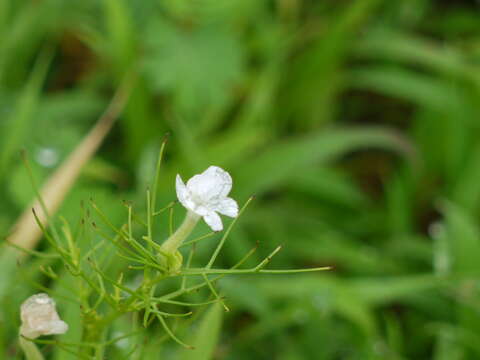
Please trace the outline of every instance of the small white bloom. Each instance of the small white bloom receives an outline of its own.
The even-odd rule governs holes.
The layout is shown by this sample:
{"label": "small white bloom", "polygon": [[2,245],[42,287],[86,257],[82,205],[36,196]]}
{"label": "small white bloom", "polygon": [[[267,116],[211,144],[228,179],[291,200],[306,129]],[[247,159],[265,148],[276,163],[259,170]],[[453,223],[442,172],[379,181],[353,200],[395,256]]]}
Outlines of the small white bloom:
{"label": "small white bloom", "polygon": [[20,334],[26,337],[34,339],[42,335],[64,334],[68,329],[68,325],[59,318],[54,300],[44,293],[40,293],[29,297],[21,306],[21,316],[22,324],[20,330]]}
{"label": "small white bloom", "polygon": [[182,205],[186,208],[200,216],[202,216],[206,223],[215,231],[221,231],[223,227],[222,221],[218,213],[231,217],[236,217],[238,214],[238,206],[236,201],[231,198],[227,197],[232,187],[232,179],[228,172],[216,166],[211,166],[202,173],[194,176],[185,185],[180,176],[176,176],[176,188],[177,196]]}

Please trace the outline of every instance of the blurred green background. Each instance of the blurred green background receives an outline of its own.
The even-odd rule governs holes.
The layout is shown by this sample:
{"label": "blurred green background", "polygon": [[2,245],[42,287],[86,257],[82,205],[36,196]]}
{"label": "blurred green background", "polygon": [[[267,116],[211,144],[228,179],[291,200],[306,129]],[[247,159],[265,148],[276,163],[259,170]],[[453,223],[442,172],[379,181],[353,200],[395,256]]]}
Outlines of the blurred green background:
{"label": "blurred green background", "polygon": [[[158,202],[166,204],[174,199],[174,175],[179,172],[185,179],[213,164],[226,168],[234,178],[233,197],[243,204],[252,193],[257,196],[232,233],[218,264],[229,267],[259,242],[253,265],[282,243],[283,249],[270,265],[271,269],[332,265],[335,269],[328,273],[273,276],[230,277],[218,284],[232,311],[225,315],[213,359],[335,360],[340,359],[424,359],[447,360],[480,358],[480,232],[478,220],[480,205],[480,4],[473,0],[91,0],[0,0],[0,233],[5,235],[34,195],[18,153],[26,148],[37,180],[44,181],[85,136],[108,103],[125,74],[135,71],[138,78],[125,110],[99,151],[86,167],[60,210],[73,224],[80,219],[80,201],[94,197],[118,226],[124,220],[123,198],[142,206],[162,137],[170,132]],[[8,289],[0,294],[0,359],[21,358],[16,346],[19,304],[42,285],[53,289],[60,286],[37,271],[45,259],[32,258],[15,270]],[[189,359],[174,342],[157,343],[165,334],[159,326],[148,329],[136,359]],[[62,314],[73,325],[78,318],[78,309],[58,301]],[[106,354],[109,359],[131,358],[121,343]],[[197,262],[202,265],[216,241],[199,246]],[[51,359],[75,359],[57,348],[45,348]],[[72,325],[67,340],[78,340],[79,332]],[[120,321],[110,336],[121,334],[126,325]],[[176,207],[176,218],[181,219],[184,209]],[[50,251],[43,242],[37,249]],[[61,271],[61,263],[50,264]]]}

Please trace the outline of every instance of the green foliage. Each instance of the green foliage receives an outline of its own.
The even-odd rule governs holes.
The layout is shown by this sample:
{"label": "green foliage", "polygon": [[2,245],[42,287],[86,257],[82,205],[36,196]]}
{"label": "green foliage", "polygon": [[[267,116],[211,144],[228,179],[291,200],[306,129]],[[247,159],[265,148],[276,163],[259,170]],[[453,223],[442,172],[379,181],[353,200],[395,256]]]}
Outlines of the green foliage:
{"label": "green foliage", "polygon": [[198,328],[193,329],[196,334],[191,342],[194,349],[187,349],[183,350],[183,354],[180,355],[180,360],[207,360],[212,358],[219,338],[224,310],[219,303],[212,305],[201,321]]}
{"label": "green foliage", "polygon": [[[268,359],[478,359],[480,325],[478,280],[480,188],[479,175],[480,91],[478,6],[472,1],[388,0],[322,1],[292,0],[166,0],[85,0],[73,3],[65,0],[26,1],[2,0],[0,8],[0,233],[5,236],[34,195],[18,153],[27,150],[37,182],[43,183],[87,133],[128,71],[136,74],[135,86],[122,117],[81,175],[60,209],[75,236],[86,231],[75,246],[83,252],[93,251],[111,295],[122,272],[122,284],[136,290],[143,270],[129,269],[130,261],[117,256],[118,248],[104,239],[125,225],[130,203],[134,209],[147,209],[146,188],[152,189],[156,151],[167,131],[171,135],[153,203],[166,205],[175,200],[174,177],[178,172],[186,177],[214,163],[227,169],[234,177],[233,197],[244,203],[254,194],[255,198],[223,246],[212,270],[230,269],[254,247],[258,247],[241,268],[252,270],[279,245],[284,246],[269,265],[269,269],[335,266],[329,274],[237,275],[219,280],[216,289],[231,312],[223,314],[218,303],[190,321],[168,318],[173,335],[198,347],[195,351],[184,349],[172,340],[158,320],[144,327],[144,313],[116,318],[100,340],[109,344],[107,352],[95,355],[116,359]],[[27,260],[18,265],[4,246],[0,247],[0,357],[21,358],[16,342],[19,323],[18,308],[26,296],[49,289],[72,330],[57,339],[64,344],[80,343],[82,337],[78,299],[98,300],[98,293],[89,293],[58,257],[52,256],[55,244],[44,239]],[[171,228],[179,226],[183,212],[166,208],[152,227],[151,247],[162,243]],[[198,269],[206,265],[222,237],[214,235],[198,242],[189,275],[198,280]],[[74,346],[60,347],[48,343],[42,349],[49,359],[78,359],[71,351]],[[91,208],[87,225],[80,224],[91,198],[112,225],[111,230]],[[135,234],[143,233],[147,211],[139,211],[132,220]],[[209,284],[203,279],[205,292],[186,294],[182,302],[202,303]],[[155,289],[163,295],[175,290],[175,279],[168,279]],[[98,274],[85,257],[86,276],[97,284]],[[189,240],[207,233],[202,224]],[[185,262],[189,258],[188,245],[180,248]],[[169,303],[164,312],[175,312],[181,308]],[[132,266],[158,265],[153,260]],[[83,321],[96,321],[92,311]]]}
{"label": "green foliage", "polygon": [[207,104],[224,103],[233,85],[238,82],[242,71],[242,53],[238,42],[228,29],[218,28],[218,25],[202,26],[197,29],[180,29],[170,24],[165,20],[158,19],[156,23],[152,24],[147,34],[147,41],[151,54],[146,60],[146,71],[152,81],[152,86],[156,91],[174,94],[173,104],[181,109],[194,110]]}

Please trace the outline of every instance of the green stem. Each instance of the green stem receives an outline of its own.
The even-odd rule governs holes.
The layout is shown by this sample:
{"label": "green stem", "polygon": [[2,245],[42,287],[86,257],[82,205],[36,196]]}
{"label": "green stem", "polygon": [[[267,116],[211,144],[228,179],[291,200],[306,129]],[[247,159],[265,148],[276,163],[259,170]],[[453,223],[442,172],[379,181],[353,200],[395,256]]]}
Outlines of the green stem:
{"label": "green stem", "polygon": [[28,340],[21,336],[19,336],[19,343],[23,351],[24,351],[25,357],[28,360],[44,360],[43,356],[37,347],[36,344],[29,340]]}
{"label": "green stem", "polygon": [[169,254],[172,254],[177,251],[178,248],[182,243],[190,234],[199,220],[200,216],[189,210],[185,219],[182,224],[161,246],[162,251]]}

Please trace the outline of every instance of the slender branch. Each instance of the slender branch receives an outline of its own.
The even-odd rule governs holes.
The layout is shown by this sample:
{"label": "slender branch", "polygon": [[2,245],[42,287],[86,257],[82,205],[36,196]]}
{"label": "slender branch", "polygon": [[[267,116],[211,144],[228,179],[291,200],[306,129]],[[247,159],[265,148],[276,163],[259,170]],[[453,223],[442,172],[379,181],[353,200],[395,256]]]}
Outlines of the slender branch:
{"label": "slender branch", "polygon": [[234,225],[235,225],[237,221],[246,208],[250,203],[253,199],[253,197],[250,197],[240,211],[238,215],[232,222],[226,231],[218,245],[215,250],[207,265],[206,266],[207,269],[210,269],[215,261],[223,246]]}

